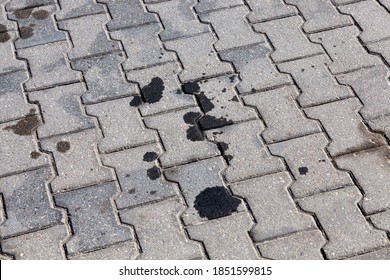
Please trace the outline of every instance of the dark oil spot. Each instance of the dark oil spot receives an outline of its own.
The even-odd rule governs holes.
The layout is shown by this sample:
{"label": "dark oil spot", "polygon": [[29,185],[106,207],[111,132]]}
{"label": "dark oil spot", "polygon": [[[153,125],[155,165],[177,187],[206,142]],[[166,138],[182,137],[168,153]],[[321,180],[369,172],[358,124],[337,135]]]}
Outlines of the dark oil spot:
{"label": "dark oil spot", "polygon": [[150,191],[151,196],[152,195],[154,195],[158,192],[156,191]]}
{"label": "dark oil spot", "polygon": [[144,97],[145,101],[146,102],[150,104],[158,102],[162,97],[165,87],[162,79],[158,77],[156,77],[152,79],[150,83],[142,88],[141,91]]}
{"label": "dark oil spot", "polygon": [[218,142],[218,143],[221,148],[222,152],[226,152],[229,148],[229,145],[226,143],[222,142]]}
{"label": "dark oil spot", "polygon": [[210,112],[214,107],[213,103],[211,101],[204,93],[200,93],[198,96],[198,99],[201,107],[205,113]]}
{"label": "dark oil spot", "polygon": [[7,31],[7,27],[5,25],[1,24],[0,25],[0,32],[4,32]]}
{"label": "dark oil spot", "polygon": [[126,174],[125,177],[128,178],[130,177],[130,174]]}
{"label": "dark oil spot", "polygon": [[182,91],[179,89],[174,93],[178,94],[182,94]]}
{"label": "dark oil spot", "polygon": [[187,139],[191,141],[203,141],[204,139],[204,137],[200,130],[198,128],[196,124],[197,120],[201,117],[201,114],[197,112],[188,112],[183,116],[184,122],[191,125],[187,130]]}
{"label": "dark oil spot", "polygon": [[223,133],[223,131],[218,132],[216,131],[211,134],[216,135],[222,135]]}
{"label": "dark oil spot", "polygon": [[19,28],[20,34],[20,38],[23,39],[27,39],[33,36],[34,32],[32,31],[34,31],[32,27],[30,26],[23,26]]}
{"label": "dark oil spot", "polygon": [[140,107],[138,106],[142,105],[143,101],[142,103],[142,99],[141,97],[137,95],[138,96],[134,96],[132,100],[131,100],[129,104],[130,104],[131,107]]}
{"label": "dark oil spot", "polygon": [[210,220],[220,218],[231,214],[236,211],[241,201],[237,198],[230,195],[224,187],[216,186],[217,187],[207,188],[200,193],[196,198],[194,203],[194,207],[198,212],[200,217],[204,217]]}
{"label": "dark oil spot", "polygon": [[230,155],[226,155],[224,156],[228,163],[230,163],[230,162],[233,158],[234,157]]}
{"label": "dark oil spot", "polygon": [[121,53],[117,54],[120,56],[118,57],[123,57],[123,54]]}
{"label": "dark oil spot", "polygon": [[129,195],[130,194],[134,194],[136,191],[137,190],[133,188],[133,189],[128,190]]}
{"label": "dark oil spot", "polygon": [[158,158],[158,154],[154,152],[149,152],[145,153],[143,157],[143,161],[147,162],[151,162],[157,159]]}
{"label": "dark oil spot", "polygon": [[254,89],[253,87],[251,90],[251,93],[255,93],[256,91],[255,87]]}
{"label": "dark oil spot", "polygon": [[151,180],[155,180],[161,177],[161,173],[159,168],[156,166],[153,167],[147,170],[147,175]]}
{"label": "dark oil spot", "polygon": [[207,129],[218,128],[228,125],[233,124],[234,122],[223,117],[217,118],[213,116],[205,115],[199,121],[201,128],[207,130]]}
{"label": "dark oil spot", "polygon": [[190,82],[183,84],[182,89],[184,93],[190,94],[194,94],[200,91],[200,88],[198,83],[196,82]]}
{"label": "dark oil spot", "polygon": [[47,18],[50,14],[48,11],[44,10],[39,10],[34,12],[33,11],[32,15],[35,19],[42,20]]}
{"label": "dark oil spot", "polygon": [[1,33],[0,34],[0,43],[4,43],[10,40],[11,38],[9,34],[7,33],[9,32],[3,32]]}
{"label": "dark oil spot", "polygon": [[19,121],[14,125],[5,127],[4,130],[10,130],[15,134],[23,136],[32,135],[36,128],[41,124],[40,121],[36,115],[28,115]]}
{"label": "dark oil spot", "polygon": [[235,80],[235,76],[230,76],[229,78],[231,83],[233,83]]}
{"label": "dark oil spot", "polygon": [[58,151],[62,153],[63,153],[67,152],[70,148],[70,143],[66,141],[61,141],[59,142],[58,142],[56,146],[57,150]]}
{"label": "dark oil spot", "polygon": [[222,92],[224,93],[228,90],[225,88],[221,90],[223,91]]}
{"label": "dark oil spot", "polygon": [[28,8],[30,9],[19,10],[14,12],[15,17],[19,19],[26,19],[31,16],[31,14],[34,8]]}
{"label": "dark oil spot", "polygon": [[319,162],[326,162],[326,160],[322,159],[320,159]]}
{"label": "dark oil spot", "polygon": [[308,172],[308,168],[306,167],[301,167],[299,168],[298,169],[298,170],[301,176],[302,175],[306,175]]}
{"label": "dark oil spot", "polygon": [[184,122],[188,124],[195,124],[198,118],[199,119],[201,116],[202,115],[198,112],[189,112],[187,113],[183,116],[183,118]]}
{"label": "dark oil spot", "polygon": [[40,156],[42,155],[38,152],[34,151],[30,153],[30,157],[33,159],[36,159]]}

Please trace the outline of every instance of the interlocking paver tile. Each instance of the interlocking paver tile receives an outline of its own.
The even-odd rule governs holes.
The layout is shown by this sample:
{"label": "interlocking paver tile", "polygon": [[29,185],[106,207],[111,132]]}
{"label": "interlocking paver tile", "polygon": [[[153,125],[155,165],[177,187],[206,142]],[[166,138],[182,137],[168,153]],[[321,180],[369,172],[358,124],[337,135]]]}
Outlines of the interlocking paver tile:
{"label": "interlocking paver tile", "polygon": [[262,256],[266,258],[280,260],[319,260],[323,259],[320,249],[326,244],[326,240],[322,233],[318,230],[309,230],[295,233],[291,235],[267,241],[263,242],[258,245],[259,250]]}
{"label": "interlocking paver tile", "polygon": [[214,11],[204,14],[200,14],[200,18],[202,21],[211,23],[219,39],[215,44],[216,51],[220,51],[259,43],[265,42],[265,37],[259,33],[255,33],[245,19],[245,16],[249,13],[249,9],[245,6],[237,6],[232,8]]}
{"label": "interlocking paver tile", "polygon": [[166,51],[157,39],[157,35],[162,29],[160,25],[156,23],[151,23],[153,24],[144,25],[127,29],[123,29],[109,33],[114,40],[120,40],[127,55],[128,59],[123,63],[123,67],[125,70],[129,70],[137,68],[141,68],[152,65],[165,63],[171,61],[175,61],[175,57],[174,53]]}
{"label": "interlocking paver tile", "polygon": [[244,198],[250,206],[257,223],[251,231],[251,236],[255,242],[260,242],[268,239],[293,233],[304,230],[315,228],[315,223],[313,218],[309,215],[299,211],[296,207],[288,191],[289,186],[292,184],[292,179],[286,171],[282,173],[277,173],[238,183],[231,186],[232,192],[237,195]]}
{"label": "interlocking paver tile", "polygon": [[50,169],[45,168],[40,169],[2,178],[0,180],[0,190],[2,194],[7,215],[6,220],[0,226],[0,234],[3,238],[38,230],[43,228],[61,223],[62,215],[60,211],[54,209],[50,206],[48,194],[45,180],[49,180],[52,175]]}
{"label": "interlocking paver tile", "polygon": [[390,248],[388,247],[385,248],[370,252],[364,254],[349,258],[347,259],[354,260],[390,260]]}
{"label": "interlocking paver tile", "polygon": [[298,13],[296,9],[292,6],[285,4],[283,0],[264,0],[260,2],[256,0],[246,0],[245,2],[247,3],[253,12],[253,13],[248,16],[248,18],[252,23],[264,21],[272,19],[276,19],[294,15]]}
{"label": "interlocking paver tile", "polygon": [[97,2],[106,4],[108,9],[113,19],[107,24],[107,28],[111,31],[133,26],[138,26],[148,24],[153,22],[157,22],[156,15],[146,12],[142,4],[142,0],[117,0],[113,1],[107,0],[97,0]]}
{"label": "interlocking paver tile", "polygon": [[165,181],[162,177],[162,173],[156,164],[156,160],[161,153],[160,149],[155,145],[147,145],[144,146],[104,155],[101,155],[101,160],[104,165],[114,167],[115,169],[122,192],[115,200],[117,205],[118,209],[139,205],[149,202],[156,201],[175,195],[176,193],[174,184]]}
{"label": "interlocking paver tile", "polygon": [[19,10],[9,13],[9,18],[18,22],[18,25],[20,37],[15,43],[16,48],[18,49],[36,46],[54,42],[66,40],[66,33],[57,29],[56,26],[53,15],[57,10],[56,5],[46,6]]}
{"label": "interlocking paver tile", "polygon": [[361,200],[362,196],[356,187],[352,186],[328,192],[323,193],[313,196],[304,198],[299,201],[299,205],[305,210],[315,214],[329,239],[327,244],[323,248],[328,258],[333,259],[341,258],[363,252],[367,250],[387,244],[388,240],[384,232],[377,230],[370,226],[358,208],[357,203]]}
{"label": "interlocking paver tile", "polygon": [[[180,67],[177,63],[173,62],[168,64],[158,65],[148,68],[135,71],[131,71],[126,74],[127,78],[131,81],[137,82],[139,84],[144,103],[138,108],[143,116],[169,111],[173,109],[177,109],[196,106],[196,102],[194,97],[189,95],[183,94],[181,90],[177,75],[180,71]],[[136,103],[134,106],[139,106],[135,101],[131,104]]]}
{"label": "interlocking paver tile", "polygon": [[[216,145],[207,141],[198,127],[197,120],[202,116],[197,108],[183,110],[167,113],[163,115],[159,115],[145,118],[144,121],[145,125],[149,128],[157,129],[161,138],[162,144],[166,150],[160,158],[162,166],[171,166],[188,162],[195,160],[218,155],[219,151]],[[168,122],[172,126],[165,126]],[[174,131],[171,127],[175,127]]]}
{"label": "interlocking paver tile", "polygon": [[127,242],[118,243],[96,251],[74,255],[69,257],[69,259],[76,260],[114,260],[112,259],[119,260],[134,260],[139,254],[138,250],[137,245],[134,241],[125,241]]}
{"label": "interlocking paver tile", "polygon": [[117,189],[113,183],[107,183],[105,184],[97,185],[74,190],[68,192],[55,194],[54,198],[56,205],[66,208],[69,214],[69,218],[73,233],[71,237],[65,244],[68,253],[72,255],[82,252],[87,252],[112,245],[116,243],[132,240],[133,238],[130,232],[130,229],[120,225],[115,216],[111,199],[116,195]]}
{"label": "interlocking paver tile", "polygon": [[19,58],[28,59],[31,74],[31,78],[24,84],[25,88],[29,91],[55,86],[61,84],[65,84],[77,82],[81,81],[81,75],[79,72],[71,70],[69,63],[66,59],[66,53],[69,49],[68,43],[64,42],[53,43],[44,45],[36,46],[32,48],[18,50],[17,54],[21,57]]}
{"label": "interlocking paver tile", "polygon": [[316,121],[307,119],[299,108],[296,102],[296,99],[299,94],[295,87],[291,86],[285,87],[258,93],[242,97],[245,103],[256,107],[263,118],[267,127],[262,135],[267,143],[281,141],[314,133],[320,132],[320,129]]}
{"label": "interlocking paver tile", "polygon": [[324,52],[320,45],[311,43],[299,27],[305,22],[298,16],[290,17],[284,18],[273,21],[255,24],[254,29],[259,32],[265,33],[269,38],[275,49],[275,50],[271,55],[272,59],[276,62],[286,61],[322,53]]}
{"label": "interlocking paver tile", "polygon": [[260,258],[249,236],[248,232],[254,224],[250,216],[247,213],[243,212],[197,225],[192,225],[187,227],[190,238],[197,240],[202,241],[210,258],[216,260],[235,260],[256,259]]}
{"label": "interlocking paver tile", "polygon": [[390,175],[390,150],[388,146],[384,146],[377,148],[358,152],[340,157],[336,159],[336,162],[339,167],[351,171],[359,183],[364,192],[365,196],[362,202],[362,207],[367,213],[371,213],[385,209],[390,207],[390,185],[388,179]]}
{"label": "interlocking paver tile", "polygon": [[333,62],[329,66],[329,68],[333,74],[339,74],[345,72],[379,64],[381,63],[380,58],[367,53],[363,46],[359,43],[357,36],[361,33],[356,26],[348,26],[347,27],[339,28],[318,33],[310,35],[310,39],[315,42],[321,43],[326,50]]}
{"label": "interlocking paver tile", "polygon": [[72,60],[84,57],[120,50],[120,44],[116,41],[109,40],[104,30],[102,25],[108,22],[109,18],[104,14],[97,14],[84,17],[75,18],[62,21],[58,23],[60,28],[69,31],[74,47],[68,54],[69,58]]}
{"label": "interlocking paver tile", "polygon": [[[234,182],[249,178],[260,176],[266,174],[278,172],[284,170],[284,166],[282,160],[269,154],[259,136],[264,129],[264,127],[260,121],[249,121],[209,131],[206,136],[214,142],[220,144],[223,150],[223,155],[229,164],[223,174],[228,182]],[[246,151],[250,151],[250,153],[246,153]]]}
{"label": "interlocking paver tile", "polygon": [[243,1],[241,0],[199,0],[197,6],[196,4],[195,9],[198,13],[226,8],[227,8],[239,5],[243,5]]}
{"label": "interlocking paver tile", "polygon": [[9,12],[9,10],[14,10],[32,7],[41,6],[52,4],[55,4],[55,0],[15,0],[13,1],[8,1],[7,5],[6,3],[6,8]]}
{"label": "interlocking paver tile", "polygon": [[272,51],[270,47],[265,42],[260,44],[257,44],[219,52],[220,57],[224,60],[232,62],[239,73],[241,80],[237,87],[240,94],[266,89],[286,84],[291,84],[292,82],[289,76],[285,74],[279,73],[269,57]]}
{"label": "interlocking paver tile", "polygon": [[[176,51],[181,62],[182,62],[184,69],[179,75],[180,79],[183,81],[187,81],[199,79],[205,77],[229,73],[234,71],[229,63],[220,61],[213,47],[213,43],[218,40],[210,33],[204,33],[187,38],[183,38],[172,41],[164,42],[167,49]],[[193,54],[196,53],[196,56]]]}
{"label": "interlocking paver tile", "polygon": [[[0,34],[0,53],[2,54],[0,58],[0,74],[17,71],[18,70],[26,70],[26,64],[22,61],[15,58],[13,41],[17,40],[17,35],[15,31],[2,31]],[[1,26],[0,24],[0,28],[1,30]]]}
{"label": "interlocking paver tile", "polygon": [[94,123],[92,118],[82,114],[82,107],[80,99],[80,95],[84,93],[84,86],[80,83],[75,84],[60,86],[46,90],[36,91],[29,94],[30,100],[39,102],[42,113],[44,124],[38,128],[38,138],[45,138],[51,136],[73,132],[90,128],[94,128]]}
{"label": "interlocking paver tile", "polygon": [[336,156],[342,154],[375,147],[386,144],[385,140],[381,135],[370,132],[364,123],[361,117],[358,113],[362,106],[357,98],[351,98],[306,109],[305,112],[309,117],[320,120],[326,131],[331,139],[328,150],[332,156]]}
{"label": "interlocking paver tile", "polygon": [[298,138],[275,144],[270,145],[269,148],[272,154],[282,156],[286,161],[296,181],[294,183],[291,187],[291,191],[296,197],[300,197],[314,194],[320,192],[339,188],[342,186],[353,184],[351,179],[347,173],[336,169],[333,165],[330,158],[326,154],[325,149],[329,142],[323,134],[321,133]]}
{"label": "interlocking paver tile", "polygon": [[139,259],[204,259],[200,244],[193,241],[189,241],[185,234],[184,229],[181,225],[179,217],[181,213],[186,209],[183,203],[176,197],[152,204],[148,204],[134,208],[120,211],[120,215],[122,222],[133,225],[140,241],[140,245],[142,252],[138,258]]}
{"label": "interlocking paver tile", "polygon": [[[104,6],[99,4],[93,3],[92,1],[88,0],[59,0],[59,3],[61,7],[60,11],[56,13],[56,19],[59,20],[67,19],[77,17],[89,15],[99,13],[103,13],[104,11]],[[118,2],[117,0],[114,2]]]}
{"label": "interlocking paver tile", "polygon": [[353,24],[352,20],[347,16],[339,13],[335,7],[332,4],[330,0],[314,0],[310,1],[298,0],[285,0],[285,3],[295,5],[299,10],[302,14],[305,20],[303,27],[304,31],[309,33],[316,32],[323,30],[331,29]]}
{"label": "interlocking paver tile", "polygon": [[170,40],[188,36],[195,35],[201,33],[208,32],[209,30],[208,26],[199,22],[196,16],[191,8],[196,4],[197,0],[172,0],[158,3],[153,5],[148,5],[148,9],[149,11],[158,13],[162,22],[164,26],[164,30],[159,35],[162,41]]}
{"label": "interlocking paver tile", "polygon": [[88,90],[83,94],[82,99],[85,104],[100,102],[106,100],[132,95],[136,92],[136,85],[131,83],[126,83],[125,78],[120,70],[120,63],[124,60],[123,53],[112,53],[110,54],[73,61],[71,65],[73,69],[82,71]]}
{"label": "interlocking paver tile", "polygon": [[328,65],[332,62],[326,55],[318,55],[320,56],[309,57],[302,59],[284,63],[278,64],[279,69],[284,72],[290,73],[301,90],[302,92],[297,99],[301,106],[312,106],[354,96],[353,92],[346,86],[339,85],[328,69]]}
{"label": "interlocking paver tile", "polygon": [[58,225],[56,226],[41,230],[10,238],[5,239],[1,242],[3,251],[13,255],[16,260],[65,260],[65,253],[63,249],[62,242],[67,236],[67,228],[63,225]]}
{"label": "interlocking paver tile", "polygon": [[367,47],[371,52],[380,54],[386,60],[387,64],[390,64],[390,38],[388,39],[376,42],[371,43],[367,45]]}
{"label": "interlocking paver tile", "polygon": [[390,211],[388,210],[383,212],[370,216],[370,219],[375,226],[380,229],[390,232]]}
{"label": "interlocking paver tile", "polygon": [[56,163],[58,174],[51,184],[54,192],[72,189],[82,186],[95,184],[100,182],[113,180],[113,175],[111,170],[103,166],[99,163],[94,145],[98,142],[100,138],[94,129],[89,129],[80,132],[46,139],[41,141],[42,149],[51,152]]}

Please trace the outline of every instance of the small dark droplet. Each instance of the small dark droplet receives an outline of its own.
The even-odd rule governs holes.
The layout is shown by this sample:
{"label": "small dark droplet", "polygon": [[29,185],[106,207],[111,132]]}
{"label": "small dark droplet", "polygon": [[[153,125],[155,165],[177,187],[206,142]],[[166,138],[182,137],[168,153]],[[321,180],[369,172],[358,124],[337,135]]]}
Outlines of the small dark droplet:
{"label": "small dark droplet", "polygon": [[11,131],[16,134],[22,136],[32,135],[32,134],[41,123],[40,122],[40,121],[36,115],[27,115],[29,116],[25,116],[22,120],[18,121],[15,125],[5,127],[3,130]]}
{"label": "small dark droplet", "polygon": [[199,123],[202,129],[207,130],[207,129],[218,128],[228,125],[233,124],[234,122],[223,117],[217,118],[213,116],[205,115],[199,121]]}
{"label": "small dark droplet", "polygon": [[158,192],[156,191],[150,191],[151,196],[152,195],[154,195]]}
{"label": "small dark droplet", "polygon": [[226,152],[229,148],[229,145],[226,143],[222,142],[218,142],[218,143],[220,146],[222,150],[222,152]]}
{"label": "small dark droplet", "polygon": [[216,135],[221,135],[224,133],[222,131],[218,132],[217,133],[216,131],[211,134]]}
{"label": "small dark droplet", "polygon": [[196,82],[190,82],[183,84],[182,88],[183,92],[189,94],[193,94],[199,92],[200,90],[199,84]]}
{"label": "small dark droplet", "polygon": [[11,38],[11,36],[7,33],[9,32],[3,32],[1,33],[0,34],[0,43],[4,43],[10,40]]}
{"label": "small dark droplet", "polygon": [[150,104],[158,102],[162,98],[164,89],[165,89],[164,83],[162,79],[158,77],[156,77],[152,79],[150,83],[142,88],[141,91],[146,102]]}
{"label": "small dark droplet", "polygon": [[222,92],[224,93],[228,90],[225,88],[221,90],[223,91]]}
{"label": "small dark droplet", "polygon": [[130,104],[131,107],[140,107],[138,106],[142,105],[143,101],[142,103],[142,99],[141,97],[137,95],[138,96],[134,96],[132,100],[131,100],[129,104]]}
{"label": "small dark droplet", "polygon": [[130,174],[126,174],[125,177],[128,178],[130,177]]}
{"label": "small dark droplet", "polygon": [[211,101],[205,94],[201,92],[198,96],[199,102],[201,107],[205,113],[210,112],[214,107],[213,103]]}
{"label": "small dark droplet", "polygon": [[239,101],[237,97],[238,96],[234,96],[230,101],[236,102],[240,102]]}
{"label": "small dark droplet", "polygon": [[308,168],[306,167],[301,167],[299,168],[298,169],[298,170],[301,176],[302,175],[306,175],[308,172]]}
{"label": "small dark droplet", "polygon": [[32,15],[35,19],[42,20],[48,18],[50,14],[48,11],[44,10],[39,10],[34,12],[33,11]]}
{"label": "small dark droplet", "polygon": [[229,155],[225,155],[225,157],[228,163],[230,163],[230,162],[233,158],[233,156]]}
{"label": "small dark droplet", "polygon": [[155,180],[161,177],[161,173],[159,168],[156,166],[153,167],[147,170],[147,175],[151,180]]}
{"label": "small dark droplet", "polygon": [[70,148],[70,143],[66,141],[62,141],[58,142],[56,146],[57,150],[58,151],[62,153],[66,153]]}
{"label": "small dark droplet", "polygon": [[30,9],[26,9],[15,11],[14,13],[15,17],[19,19],[26,19],[31,16],[31,14],[34,8],[28,8]]}
{"label": "small dark droplet", "polygon": [[117,54],[120,56],[118,57],[123,57],[123,54],[121,53]]}
{"label": "small dark droplet", "polygon": [[30,153],[30,157],[33,159],[36,159],[40,156],[42,155],[38,152],[34,151]]}
{"label": "small dark droplet", "polygon": [[128,190],[129,195],[130,194],[134,194],[136,191],[137,190],[133,188],[133,189]]}
{"label": "small dark droplet", "polygon": [[230,76],[229,78],[231,83],[233,83],[235,80],[235,76]]}
{"label": "small dark droplet", "polygon": [[20,38],[23,39],[27,39],[33,36],[34,32],[32,31],[34,31],[32,27],[30,26],[21,26],[19,30],[20,32]]}
{"label": "small dark droplet", "polygon": [[318,161],[320,162],[326,162],[326,160],[322,159],[320,160]]}
{"label": "small dark droplet", "polygon": [[305,70],[306,69],[301,69],[301,72],[304,72]]}
{"label": "small dark droplet", "polygon": [[182,94],[182,91],[179,89],[174,93],[178,94]]}
{"label": "small dark droplet", "polygon": [[198,212],[200,217],[204,217],[210,220],[220,218],[231,214],[236,211],[241,202],[238,198],[231,196],[224,187],[216,186],[217,187],[207,188],[197,195],[194,203],[194,207]]}
{"label": "small dark droplet", "polygon": [[143,161],[147,162],[151,162],[157,159],[158,158],[158,154],[154,152],[149,152],[145,153],[143,157]]}
{"label": "small dark droplet", "polygon": [[255,93],[256,91],[255,87],[254,89],[253,87],[251,90],[251,93]]}

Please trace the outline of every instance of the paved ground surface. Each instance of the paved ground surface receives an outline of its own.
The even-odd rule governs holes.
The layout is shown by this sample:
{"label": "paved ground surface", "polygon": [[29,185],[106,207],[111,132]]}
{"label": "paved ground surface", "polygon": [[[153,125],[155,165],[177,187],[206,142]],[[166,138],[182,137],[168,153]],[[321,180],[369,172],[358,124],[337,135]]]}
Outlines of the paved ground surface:
{"label": "paved ground surface", "polygon": [[390,53],[390,0],[384,0],[120,0],[115,1],[97,0],[2,0],[0,16],[0,214],[1,258],[32,259],[390,259],[390,92],[389,75]]}

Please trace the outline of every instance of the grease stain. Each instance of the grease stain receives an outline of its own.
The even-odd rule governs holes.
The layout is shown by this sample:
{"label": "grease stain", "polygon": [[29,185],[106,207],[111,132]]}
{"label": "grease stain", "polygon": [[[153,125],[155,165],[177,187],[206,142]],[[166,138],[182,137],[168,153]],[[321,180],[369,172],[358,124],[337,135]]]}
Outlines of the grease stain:
{"label": "grease stain", "polygon": [[182,89],[184,93],[190,94],[194,94],[199,92],[200,91],[200,87],[198,83],[199,82],[189,82],[184,84],[183,83]]}
{"label": "grease stain", "polygon": [[162,79],[158,77],[154,77],[148,85],[144,86],[141,90],[141,91],[146,102],[150,104],[160,101],[163,95],[163,92],[165,88],[164,83]]}
{"label": "grease stain", "polygon": [[48,11],[44,10],[40,10],[33,12],[32,15],[35,19],[39,20],[43,20],[49,17],[50,13]]}
{"label": "grease stain", "polygon": [[32,37],[34,33],[34,30],[32,26],[22,26],[19,28],[20,34],[20,38],[23,39],[27,39]]}
{"label": "grease stain", "polygon": [[143,102],[141,97],[137,95],[138,96],[134,96],[132,100],[130,101],[129,105],[132,107],[137,107],[141,106]]}
{"label": "grease stain", "polygon": [[151,162],[155,161],[158,157],[158,154],[154,152],[149,152],[145,153],[143,157],[143,161],[147,162]]}
{"label": "grease stain", "polygon": [[199,121],[200,126],[201,124],[201,128],[206,130],[208,129],[219,128],[224,126],[233,124],[234,122],[223,117],[217,118],[213,116],[205,115]]}
{"label": "grease stain", "polygon": [[308,168],[306,167],[299,167],[298,170],[301,176],[302,175],[306,175],[308,172]]}
{"label": "grease stain", "polygon": [[66,141],[62,141],[58,142],[56,146],[57,150],[58,151],[62,153],[66,153],[70,148],[70,143]]}
{"label": "grease stain", "polygon": [[[2,129],[4,130],[11,131],[16,134],[21,136],[25,136],[32,135],[36,128],[41,124],[39,118],[35,115],[27,115],[22,119],[18,121],[15,125],[8,126]],[[29,111],[32,112],[34,111]]]}
{"label": "grease stain", "polygon": [[30,157],[33,159],[37,159],[40,155],[41,157],[41,153],[37,152],[38,151],[34,151],[30,153]]}
{"label": "grease stain", "polygon": [[156,166],[153,167],[147,170],[147,176],[152,180],[156,180],[161,177],[161,173],[159,168]]}
{"label": "grease stain", "polygon": [[197,141],[202,141],[204,140],[204,136],[203,135],[196,125],[197,120],[201,117],[201,114],[197,112],[187,112],[183,117],[185,123],[190,124],[190,126],[187,130],[187,139],[194,142]]}

